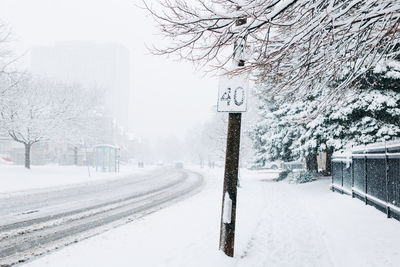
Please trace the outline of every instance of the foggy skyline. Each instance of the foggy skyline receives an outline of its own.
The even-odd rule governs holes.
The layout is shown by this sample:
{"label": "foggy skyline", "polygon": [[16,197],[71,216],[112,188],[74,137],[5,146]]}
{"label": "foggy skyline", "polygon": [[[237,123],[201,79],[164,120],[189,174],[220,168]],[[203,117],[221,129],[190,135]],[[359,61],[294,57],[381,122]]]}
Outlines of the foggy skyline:
{"label": "foggy skyline", "polygon": [[135,131],[129,123],[129,119],[131,115],[129,102],[131,90],[130,89],[130,77],[129,50],[123,46],[110,43],[99,43],[79,41],[71,41],[69,42],[58,42],[52,46],[33,46],[31,54],[31,65],[33,73],[48,78],[59,81],[68,82],[79,83],[86,87],[90,87],[100,91],[103,99],[102,101],[112,117],[116,120],[119,126],[130,132]]}
{"label": "foggy skyline", "polygon": [[202,72],[194,70],[193,66],[188,63],[175,61],[167,58],[150,55],[146,46],[159,45],[162,41],[156,34],[156,29],[152,20],[145,12],[136,6],[140,1],[119,0],[113,1],[99,1],[89,0],[84,2],[75,0],[63,1],[39,0],[35,1],[21,0],[14,1],[8,0],[0,0],[0,19],[6,22],[12,29],[13,46],[18,48],[13,50],[17,56],[24,55],[21,61],[24,67],[28,68],[30,64],[29,60],[31,48],[36,45],[42,46],[53,45],[58,42],[73,41],[92,41],[98,43],[111,43],[120,44],[128,48],[130,52],[130,103],[132,131],[135,136],[143,138],[153,138],[168,135],[185,136],[187,130],[199,123],[205,122],[214,113],[212,106],[216,104],[217,90],[217,79],[203,76]]}

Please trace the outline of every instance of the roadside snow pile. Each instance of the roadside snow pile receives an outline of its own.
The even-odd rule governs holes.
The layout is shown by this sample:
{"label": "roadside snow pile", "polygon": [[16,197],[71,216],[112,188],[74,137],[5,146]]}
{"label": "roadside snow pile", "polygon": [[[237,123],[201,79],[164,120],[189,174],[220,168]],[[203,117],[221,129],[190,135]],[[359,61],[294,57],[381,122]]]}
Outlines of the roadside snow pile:
{"label": "roadside snow pile", "polygon": [[55,165],[33,166],[31,170],[26,169],[22,166],[12,165],[0,165],[0,194],[16,191],[21,191],[68,185],[82,183],[86,183],[95,181],[120,178],[128,175],[145,173],[155,168],[149,167],[142,169],[128,165],[121,165],[120,173],[111,173],[95,172],[94,168],[89,169],[83,166],[61,166]]}
{"label": "roadside snow pile", "polygon": [[314,172],[307,171],[303,170],[299,171],[293,172],[288,173],[287,178],[288,182],[294,184],[299,184],[311,182],[317,180],[316,175]]}

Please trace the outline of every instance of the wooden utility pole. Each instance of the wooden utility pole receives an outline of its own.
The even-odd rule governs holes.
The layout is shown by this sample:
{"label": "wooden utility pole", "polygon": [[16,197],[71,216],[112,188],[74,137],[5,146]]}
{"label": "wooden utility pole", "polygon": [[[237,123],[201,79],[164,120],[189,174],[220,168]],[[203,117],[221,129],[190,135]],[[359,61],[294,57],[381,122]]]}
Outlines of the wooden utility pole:
{"label": "wooden utility pole", "polygon": [[[234,246],[235,234],[236,214],[237,192],[238,177],[240,144],[241,126],[241,113],[233,113],[229,113],[228,130],[225,164],[222,206],[220,234],[220,242],[219,247],[227,256],[232,257],[234,256]],[[240,41],[243,43],[236,43],[234,49],[233,58],[237,60],[237,66],[240,67],[244,66],[244,58],[236,58],[238,54],[243,53],[245,48],[245,35]],[[236,20],[236,26],[240,26],[246,24],[246,18]],[[236,96],[236,90],[235,92],[235,98]],[[243,95],[243,101],[244,99],[244,93]]]}
{"label": "wooden utility pole", "polygon": [[241,121],[241,113],[229,113],[228,132],[226,152],[224,180],[221,222],[220,239],[220,249],[228,256],[233,257],[234,253],[235,226],[236,218],[237,185],[238,178],[239,158],[240,143]]}

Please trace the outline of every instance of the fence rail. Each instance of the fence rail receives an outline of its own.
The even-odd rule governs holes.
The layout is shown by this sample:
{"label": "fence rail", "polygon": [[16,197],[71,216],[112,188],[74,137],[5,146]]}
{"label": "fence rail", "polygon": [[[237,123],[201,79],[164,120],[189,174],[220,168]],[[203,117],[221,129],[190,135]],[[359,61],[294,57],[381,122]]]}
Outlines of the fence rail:
{"label": "fence rail", "polygon": [[332,183],[331,187],[333,191],[351,195],[353,198],[357,198],[365,202],[365,204],[374,206],[378,209],[387,214],[388,218],[393,217],[400,221],[400,143],[387,145],[373,145],[355,148],[349,154],[334,154],[332,161]]}

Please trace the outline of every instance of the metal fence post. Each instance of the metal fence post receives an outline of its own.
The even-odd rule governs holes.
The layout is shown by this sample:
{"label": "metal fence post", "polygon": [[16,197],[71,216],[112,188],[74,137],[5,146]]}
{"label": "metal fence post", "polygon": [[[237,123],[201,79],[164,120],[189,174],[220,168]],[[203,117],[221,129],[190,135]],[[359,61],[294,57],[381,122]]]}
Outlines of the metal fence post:
{"label": "metal fence post", "polygon": [[334,185],[333,172],[334,160],[333,162],[334,157],[332,157],[331,160],[332,171],[331,174],[331,186],[332,184],[331,189],[332,190],[330,191],[335,192],[334,186],[332,185]]}
{"label": "metal fence post", "polygon": [[354,169],[353,158],[351,155],[351,194],[352,198],[355,198],[354,192],[353,187],[354,189]]}
{"label": "metal fence post", "polygon": [[[384,147],[383,144],[374,144],[369,147],[361,148],[357,150],[352,150],[351,159],[348,156],[345,161],[343,154],[336,157],[332,165],[337,164],[341,164],[341,169],[336,165],[332,173],[332,183],[331,190],[335,192],[339,192],[343,194],[348,192],[344,185],[344,178],[352,180],[346,180],[346,186],[351,185],[351,193],[353,198],[358,198],[367,205],[371,205],[377,207],[381,212],[386,213],[387,218],[394,218],[400,221],[400,169],[400,144],[391,144],[387,147],[386,142]],[[351,163],[351,166],[345,165],[352,170],[343,169],[345,163]],[[341,189],[340,186],[339,175],[341,175]],[[364,177],[361,176],[362,171],[364,171]],[[364,179],[364,186],[362,186],[362,179]],[[362,159],[364,166],[361,166]],[[371,164],[370,168],[367,164]],[[382,164],[386,165],[383,168]]]}
{"label": "metal fence post", "polygon": [[335,187],[333,185],[333,163],[334,165],[333,161],[333,157],[332,156],[332,160],[331,164],[332,168],[331,179],[331,186],[332,184],[331,188],[332,192],[335,192]]}
{"label": "metal fence post", "polygon": [[386,144],[386,141],[385,144],[385,170],[386,178],[385,176],[386,188],[386,208],[387,218],[389,218],[391,217],[389,203],[389,188],[388,190],[389,182],[389,171],[388,156]]}
{"label": "metal fence post", "polygon": [[365,204],[368,205],[367,190],[367,181],[368,183],[367,174],[367,157],[365,154],[364,159],[364,166],[365,182],[365,191],[364,189],[365,193],[364,191],[365,195]]}
{"label": "metal fence post", "polygon": [[343,190],[344,186],[343,179],[344,179],[343,175],[344,177],[344,172],[343,168],[344,170],[344,165],[343,161],[340,162],[341,166],[341,190],[342,188],[341,193],[342,195],[344,192]]}

